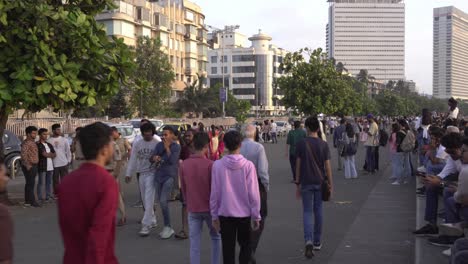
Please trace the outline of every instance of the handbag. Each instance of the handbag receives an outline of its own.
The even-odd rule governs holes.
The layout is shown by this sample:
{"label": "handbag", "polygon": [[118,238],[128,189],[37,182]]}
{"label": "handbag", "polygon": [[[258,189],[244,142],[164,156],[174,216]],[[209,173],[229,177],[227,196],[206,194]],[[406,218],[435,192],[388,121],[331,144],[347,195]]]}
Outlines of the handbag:
{"label": "handbag", "polygon": [[323,177],[322,171],[319,166],[317,160],[315,153],[312,150],[312,144],[308,141],[306,139],[306,145],[308,150],[311,154],[313,163],[317,168],[318,171],[322,182],[321,184],[322,200],[325,201],[329,201],[331,196],[331,187],[328,181],[325,177]]}

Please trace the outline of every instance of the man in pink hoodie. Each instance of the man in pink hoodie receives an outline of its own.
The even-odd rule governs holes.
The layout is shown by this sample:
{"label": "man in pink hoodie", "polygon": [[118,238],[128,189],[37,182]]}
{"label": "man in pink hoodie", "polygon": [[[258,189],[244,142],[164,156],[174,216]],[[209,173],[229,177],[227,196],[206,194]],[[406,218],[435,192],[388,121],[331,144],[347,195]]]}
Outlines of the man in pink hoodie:
{"label": "man in pink hoodie", "polygon": [[212,180],[210,200],[210,207],[213,225],[216,230],[221,232],[223,257],[223,264],[235,264],[235,248],[237,239],[240,246],[239,261],[240,264],[248,264],[251,256],[250,237],[250,233],[252,229],[257,230],[261,219],[260,212],[260,196],[259,192],[258,181],[254,164],[243,157],[240,153],[242,138],[241,134],[236,131],[231,131],[225,134],[224,139],[225,146],[228,150],[230,154],[215,162],[212,169]]}

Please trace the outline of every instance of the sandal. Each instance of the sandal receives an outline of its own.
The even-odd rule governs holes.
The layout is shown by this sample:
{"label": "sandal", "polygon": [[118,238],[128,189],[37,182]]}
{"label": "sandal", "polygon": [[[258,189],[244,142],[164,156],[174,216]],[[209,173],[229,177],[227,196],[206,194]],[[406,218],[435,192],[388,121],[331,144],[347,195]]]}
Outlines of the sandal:
{"label": "sandal", "polygon": [[119,220],[117,224],[117,226],[122,226],[126,225],[126,217],[124,217],[120,219]]}
{"label": "sandal", "polygon": [[179,233],[175,235],[175,238],[178,239],[183,240],[188,239],[188,238],[187,234],[183,231],[180,231]]}

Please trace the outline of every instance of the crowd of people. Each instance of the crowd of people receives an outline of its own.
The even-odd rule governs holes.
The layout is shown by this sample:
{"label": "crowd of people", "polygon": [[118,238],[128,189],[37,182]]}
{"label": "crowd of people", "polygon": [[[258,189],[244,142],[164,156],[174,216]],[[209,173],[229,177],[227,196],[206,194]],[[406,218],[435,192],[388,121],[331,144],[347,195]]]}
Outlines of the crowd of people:
{"label": "crowd of people", "polygon": [[[226,131],[222,126],[205,128],[202,123],[196,123],[183,133],[165,125],[160,138],[156,133],[155,125],[143,118],[140,128],[141,135],[130,145],[115,128],[98,122],[76,130],[76,136],[71,144],[62,136],[60,125],[53,125],[50,138],[46,128],[26,127],[26,138],[22,145],[22,167],[25,177],[25,206],[38,207],[52,200],[57,200],[60,227],[65,248],[64,263],[118,263],[114,253],[115,227],[127,225],[127,215],[121,185],[136,179],[142,205],[140,237],[148,237],[158,225],[162,225],[160,239],[190,239],[190,264],[200,264],[202,226],[206,223],[211,239],[211,263],[236,263],[236,243],[239,247],[239,264],[256,264],[256,253],[268,214],[268,194],[270,187],[269,164],[263,143],[277,143],[278,127],[273,120],[243,126],[240,131],[233,129]],[[341,117],[337,119],[313,117],[292,122],[293,128],[286,136],[286,156],[290,163],[292,177],[291,182],[297,185],[296,196],[302,203],[303,218],[304,256],[311,259],[322,247],[323,202],[331,199],[334,189],[330,150],[326,135],[331,137],[337,156],[336,166],[347,180],[356,179],[362,173],[371,175],[379,171],[379,154],[385,146],[391,157],[391,185],[407,184],[413,175],[419,176],[421,186],[417,194],[426,198],[425,219],[428,223],[413,233],[418,236],[432,236],[428,241],[435,245],[451,247],[443,253],[452,257],[452,263],[459,263],[468,257],[468,240],[463,236],[468,218],[468,166],[468,123],[459,120],[456,101],[451,98],[449,112],[446,116],[436,115],[425,109],[420,117],[377,117],[371,114],[361,118]],[[182,229],[178,232],[174,231],[168,202],[173,198],[174,192],[180,192]],[[11,233],[6,232],[5,239],[0,240],[0,260],[12,258]],[[7,210],[0,206],[0,232],[12,225]],[[361,144],[365,147],[365,158],[361,170],[357,169],[355,157]],[[0,162],[0,192],[5,188],[5,168]],[[438,225],[439,211],[439,199],[441,195],[444,207],[443,222]],[[162,221],[156,217],[155,208],[160,208],[162,215]]]}

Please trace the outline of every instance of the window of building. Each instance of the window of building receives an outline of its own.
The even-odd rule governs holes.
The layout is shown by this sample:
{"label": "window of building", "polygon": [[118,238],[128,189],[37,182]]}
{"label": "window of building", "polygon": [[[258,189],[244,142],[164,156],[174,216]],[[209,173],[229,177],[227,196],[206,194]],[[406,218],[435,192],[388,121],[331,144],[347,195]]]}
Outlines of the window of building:
{"label": "window of building", "polygon": [[236,95],[255,95],[256,93],[256,89],[254,88],[250,88],[246,89],[233,89],[233,94]]}
{"label": "window of building", "polygon": [[211,74],[217,74],[217,67],[211,67]]}
{"label": "window of building", "polygon": [[254,73],[255,71],[255,66],[237,66],[232,68],[232,73]]}
{"label": "window of building", "polygon": [[254,55],[233,55],[232,57],[232,61],[235,62],[249,61],[253,61],[255,60]]}
{"label": "window of building", "polygon": [[217,63],[218,57],[216,56],[211,56],[211,63]]}
{"label": "window of building", "polygon": [[224,55],[222,61],[223,62],[228,62],[228,56]]}
{"label": "window of building", "polygon": [[254,84],[256,80],[255,77],[237,77],[233,78],[233,84]]}
{"label": "window of building", "polygon": [[[112,29],[110,30],[108,32],[109,35],[119,35],[134,38],[135,34],[135,29],[134,25],[128,22],[124,21],[121,21],[116,20],[112,21]],[[109,28],[110,29],[110,25]]]}
{"label": "window of building", "polygon": [[228,71],[228,67],[226,66],[224,67],[223,68],[223,73],[225,74],[230,73]]}
{"label": "window of building", "polygon": [[187,10],[185,13],[185,19],[187,20],[194,21],[194,13],[190,11]]}

